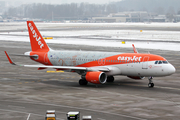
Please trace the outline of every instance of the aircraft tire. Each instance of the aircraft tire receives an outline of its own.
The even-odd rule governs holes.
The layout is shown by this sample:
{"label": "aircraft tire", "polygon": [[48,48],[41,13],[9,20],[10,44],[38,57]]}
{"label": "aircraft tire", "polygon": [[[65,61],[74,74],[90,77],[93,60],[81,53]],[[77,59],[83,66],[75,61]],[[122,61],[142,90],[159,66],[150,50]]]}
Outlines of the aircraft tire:
{"label": "aircraft tire", "polygon": [[107,78],[107,82],[111,83],[114,82],[114,77],[112,76],[108,76]]}
{"label": "aircraft tire", "polygon": [[154,83],[149,83],[148,86],[149,88],[153,88],[154,87]]}
{"label": "aircraft tire", "polygon": [[87,85],[88,83],[86,80],[82,79],[79,80],[79,85]]}

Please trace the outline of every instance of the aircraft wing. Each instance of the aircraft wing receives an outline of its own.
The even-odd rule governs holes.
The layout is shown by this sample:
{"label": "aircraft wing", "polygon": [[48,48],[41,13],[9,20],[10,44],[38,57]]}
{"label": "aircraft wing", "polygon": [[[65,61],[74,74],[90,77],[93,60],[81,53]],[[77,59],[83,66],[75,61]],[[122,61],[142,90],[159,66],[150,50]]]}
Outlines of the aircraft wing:
{"label": "aircraft wing", "polygon": [[87,71],[104,71],[105,72],[110,71],[108,68],[104,67],[82,67],[68,66],[56,66],[42,65],[22,65],[25,67],[34,67],[40,69],[45,69],[49,68],[61,70],[73,70],[71,71],[75,70],[79,70],[82,71],[80,70]]}
{"label": "aircraft wing", "polygon": [[[94,67],[83,67],[69,66],[57,66],[43,65],[20,65],[18,66],[28,67],[32,67],[40,69],[38,70],[50,68],[60,70],[73,70],[71,71],[75,70],[79,70],[82,71],[80,70],[87,71],[102,71],[106,72],[111,71],[106,67],[98,67],[100,66]],[[9,61],[12,65],[18,65],[16,64],[15,64],[6,51],[4,51]]]}

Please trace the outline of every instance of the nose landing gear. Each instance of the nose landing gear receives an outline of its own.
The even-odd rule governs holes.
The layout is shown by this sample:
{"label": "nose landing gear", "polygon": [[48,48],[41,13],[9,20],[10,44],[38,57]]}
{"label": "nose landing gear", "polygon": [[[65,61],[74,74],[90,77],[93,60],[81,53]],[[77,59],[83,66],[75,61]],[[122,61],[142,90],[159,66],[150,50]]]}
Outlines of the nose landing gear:
{"label": "nose landing gear", "polygon": [[153,77],[152,76],[148,78],[149,80],[148,88],[149,86],[149,88],[153,88],[154,86],[153,80],[152,82]]}

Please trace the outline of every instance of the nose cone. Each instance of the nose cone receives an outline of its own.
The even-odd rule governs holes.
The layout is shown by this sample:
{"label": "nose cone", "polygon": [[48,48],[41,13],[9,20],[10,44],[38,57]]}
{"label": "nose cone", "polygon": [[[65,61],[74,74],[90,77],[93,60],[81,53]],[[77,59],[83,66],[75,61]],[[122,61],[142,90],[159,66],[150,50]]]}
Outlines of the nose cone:
{"label": "nose cone", "polygon": [[176,70],[174,66],[170,64],[169,69],[168,67],[168,71],[169,75],[170,75],[176,72]]}

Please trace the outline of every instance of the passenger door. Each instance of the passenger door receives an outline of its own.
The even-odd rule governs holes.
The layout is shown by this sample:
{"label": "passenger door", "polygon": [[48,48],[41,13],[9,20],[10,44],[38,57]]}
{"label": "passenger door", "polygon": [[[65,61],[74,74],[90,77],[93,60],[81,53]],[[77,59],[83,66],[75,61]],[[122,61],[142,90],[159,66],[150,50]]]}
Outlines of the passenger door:
{"label": "passenger door", "polygon": [[148,69],[148,63],[149,57],[147,56],[146,55],[143,59],[142,65],[142,69]]}

